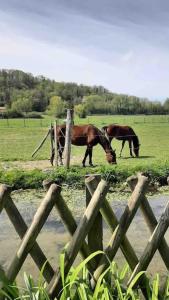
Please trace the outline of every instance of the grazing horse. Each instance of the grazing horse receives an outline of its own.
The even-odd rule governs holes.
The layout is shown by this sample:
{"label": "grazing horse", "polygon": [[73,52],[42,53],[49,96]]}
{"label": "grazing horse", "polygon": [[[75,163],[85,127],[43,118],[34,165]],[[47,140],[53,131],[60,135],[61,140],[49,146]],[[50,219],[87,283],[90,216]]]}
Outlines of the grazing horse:
{"label": "grazing horse", "polygon": [[133,150],[136,157],[139,157],[139,148],[140,146],[138,136],[137,136],[132,128],[128,126],[124,126],[113,124],[112,125],[104,126],[101,130],[105,135],[108,139],[111,144],[112,139],[115,138],[122,141],[122,147],[120,153],[120,158],[124,147],[125,141],[128,141],[129,145],[130,152],[130,156],[133,157],[132,148],[132,143],[133,145]]}
{"label": "grazing horse", "polygon": [[[89,157],[89,165],[93,167],[92,158],[92,153],[93,147],[97,145],[98,144],[100,144],[104,150],[106,154],[106,158],[109,163],[116,164],[116,155],[111,146],[109,142],[102,132],[96,127],[92,125],[83,125],[75,126],[76,125],[72,126],[71,138],[71,142],[73,145],[80,146],[87,146],[87,147],[84,158],[82,162],[83,167],[85,167],[85,163],[88,155]],[[62,155],[64,148],[65,144],[66,126],[67,125],[58,125],[57,127],[56,125],[57,143],[59,155],[59,157],[62,165]],[[50,159],[52,166],[53,164],[54,156],[55,154],[53,150],[52,152],[51,159]],[[52,128],[52,136],[54,139],[54,128]]]}

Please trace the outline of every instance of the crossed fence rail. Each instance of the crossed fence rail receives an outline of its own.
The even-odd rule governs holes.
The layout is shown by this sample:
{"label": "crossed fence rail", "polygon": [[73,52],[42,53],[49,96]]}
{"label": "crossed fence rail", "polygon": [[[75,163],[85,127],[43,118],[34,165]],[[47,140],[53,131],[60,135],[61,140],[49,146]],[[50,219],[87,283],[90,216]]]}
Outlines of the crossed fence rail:
{"label": "crossed fence rail", "polygon": [[[106,199],[106,195],[109,189],[109,183],[101,178],[100,175],[95,175],[89,176],[85,179],[86,191],[86,209],[78,225],[61,194],[61,186],[55,183],[44,181],[44,187],[47,192],[35,215],[29,228],[27,226],[10,195],[11,189],[8,185],[0,184],[0,213],[4,208],[8,216],[20,238],[21,242],[5,275],[9,282],[13,282],[20,270],[28,254],[30,254],[40,271],[46,263],[43,275],[48,285],[47,291],[51,299],[56,297],[62,288],[61,272],[59,268],[53,269],[36,240],[51,211],[55,207],[71,237],[66,253],[64,270],[66,275],[69,271],[79,251],[83,260],[96,250],[103,250],[103,232],[102,219],[104,219],[110,229],[112,234],[109,242],[104,251],[106,255],[100,255],[88,262],[87,267],[91,274],[91,286],[94,287],[103,271],[108,267],[109,263],[106,257],[112,262],[119,248],[120,248],[132,271],[128,284],[132,281],[133,277],[142,270],[146,270],[157,249],[159,252],[168,270],[169,270],[169,248],[164,237],[166,231],[169,225],[169,202],[167,205],[164,212],[158,222],[150,206],[145,194],[148,187],[149,180],[146,176],[139,174],[139,175],[128,178],[127,182],[131,190],[131,196],[119,221],[109,203]],[[128,229],[139,207],[142,211],[145,221],[149,228],[151,235],[143,252],[140,258],[138,258],[133,248],[126,235]],[[144,285],[146,278],[145,274],[141,278],[139,284],[145,299],[148,299]],[[88,241],[85,240],[88,235]]]}

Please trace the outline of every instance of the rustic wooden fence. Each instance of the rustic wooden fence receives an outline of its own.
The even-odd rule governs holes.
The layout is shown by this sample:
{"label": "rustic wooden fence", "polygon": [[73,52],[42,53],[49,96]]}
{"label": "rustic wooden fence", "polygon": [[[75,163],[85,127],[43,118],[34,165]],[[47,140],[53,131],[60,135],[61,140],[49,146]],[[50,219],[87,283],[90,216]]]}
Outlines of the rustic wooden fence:
{"label": "rustic wooden fence", "polygon": [[[157,249],[162,257],[167,269],[169,269],[169,248],[164,237],[166,231],[169,225],[169,202],[167,205],[164,212],[158,222],[153,212],[145,195],[149,181],[146,176],[139,174],[140,175],[130,177],[127,181],[131,191],[131,196],[119,221],[109,203],[106,199],[106,195],[109,189],[109,183],[102,179],[97,175],[90,176],[85,178],[86,192],[86,201],[87,207],[78,225],[61,194],[61,187],[55,183],[49,182],[44,182],[44,187],[47,191],[46,195],[36,213],[29,228],[28,228],[11,197],[11,188],[5,184],[0,185],[0,213],[4,208],[16,231],[21,238],[21,242],[7,271],[5,276],[10,282],[14,281],[22,266],[28,254],[30,254],[40,271],[45,263],[46,265],[43,275],[48,285],[48,292],[50,297],[53,298],[57,296],[62,287],[62,282],[59,268],[54,270],[36,241],[38,235],[53,208],[55,207],[71,237],[66,253],[65,260],[65,275],[68,273],[79,251],[83,259],[84,259],[96,250],[103,250],[103,232],[102,219],[104,219],[112,233],[109,243],[104,249],[105,255],[100,255],[88,262],[87,267],[90,271],[92,275],[90,284],[94,287],[101,273],[108,267],[109,263],[107,257],[112,261],[118,250],[120,248],[132,271],[128,284],[129,284],[135,275],[142,270],[146,270]],[[140,258],[138,258],[126,235],[128,229],[138,209],[140,207],[151,234],[146,246]],[[144,283],[147,275],[143,275],[139,283],[144,297],[147,298],[146,291],[144,288]],[[86,243],[86,236],[88,239]]]}

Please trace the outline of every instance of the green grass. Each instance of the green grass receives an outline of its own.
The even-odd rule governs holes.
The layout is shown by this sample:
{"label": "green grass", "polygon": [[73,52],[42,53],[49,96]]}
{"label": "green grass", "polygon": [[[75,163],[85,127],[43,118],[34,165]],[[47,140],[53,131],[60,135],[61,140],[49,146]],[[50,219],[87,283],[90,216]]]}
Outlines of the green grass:
{"label": "green grass", "polygon": [[[129,300],[136,300],[143,299],[140,287],[138,284],[140,279],[146,273],[142,271],[135,276],[129,286],[125,285],[132,274],[127,264],[120,270],[115,262],[109,263],[109,267],[100,275],[96,285],[92,289],[90,282],[91,277],[86,267],[87,262],[92,259],[97,255],[104,254],[102,251],[98,251],[93,253],[83,261],[76,267],[72,267],[66,276],[64,267],[65,263],[65,254],[64,252],[60,254],[60,269],[63,288],[57,291],[57,296],[53,299],[60,300],[66,300],[70,299],[75,300]],[[21,300],[26,299],[49,300],[50,298],[47,292],[47,286],[43,278],[43,267],[39,277],[35,280],[29,275],[28,277],[24,272],[24,278],[25,286],[21,287],[14,283],[10,283],[5,276],[2,269],[0,275],[0,286],[3,285],[0,288],[0,295],[9,300],[16,299]],[[160,280],[159,274],[155,274],[152,280],[147,277],[144,281],[144,293],[146,293],[146,299],[153,300],[161,299],[165,300],[169,299],[169,279],[167,278],[161,289],[160,286]]]}
{"label": "green grass", "polygon": [[[153,163],[160,163],[168,160],[169,138],[169,116],[90,116],[85,119],[75,119],[75,124],[84,123],[92,123],[99,127],[101,127],[106,124],[114,123],[125,124],[132,126],[139,137],[141,145],[140,150],[140,159],[130,159],[129,154],[128,143],[124,146],[123,158],[117,160],[119,166],[123,166],[127,168],[131,166],[147,166]],[[26,120],[26,127],[23,126],[23,120],[14,119],[9,121],[9,128],[7,125],[6,120],[0,120],[0,161],[17,161],[15,160],[27,161],[31,160],[31,154],[46,133],[51,120],[48,116],[40,124],[41,120]],[[94,148],[93,155],[94,164],[103,165],[107,164],[103,149],[99,145]],[[85,151],[85,147],[78,147],[72,146],[72,152],[73,164],[80,165]],[[48,140],[36,157],[35,160],[48,159],[50,155],[50,141]],[[121,142],[113,140],[112,145],[119,155]]]}
{"label": "green grass", "polygon": [[[112,145],[117,154],[117,165],[108,165],[105,154],[100,145],[93,148],[93,162],[97,167],[82,169],[81,164],[85,151],[85,147],[78,147],[72,146],[71,159],[71,167],[68,172],[62,167],[50,169],[52,171],[46,173],[36,170],[31,171],[26,168],[24,164],[13,166],[12,161],[32,161],[31,154],[40,142],[46,133],[49,126],[52,121],[50,117],[45,116],[40,124],[41,120],[26,120],[26,128],[22,120],[9,120],[8,125],[6,120],[0,120],[0,182],[5,182],[14,185],[15,188],[39,188],[43,179],[48,178],[56,178],[69,184],[83,185],[84,181],[84,175],[88,173],[100,173],[104,175],[110,174],[112,179],[116,181],[123,181],[129,176],[139,171],[148,171],[151,175],[152,179],[158,181],[162,184],[166,184],[166,178],[169,174],[169,116],[107,116],[90,116],[85,119],[75,119],[75,124],[83,124],[91,123],[100,128],[104,125],[112,123],[127,124],[133,127],[140,140],[141,145],[140,150],[140,158],[130,158],[128,144],[127,142],[124,148],[123,157],[119,159],[118,155],[121,147],[121,141],[113,140]],[[33,160],[45,160],[50,158],[50,139],[49,138]],[[50,168],[50,162],[45,165]],[[23,171],[15,169],[26,169]],[[60,124],[64,121],[59,120]]]}

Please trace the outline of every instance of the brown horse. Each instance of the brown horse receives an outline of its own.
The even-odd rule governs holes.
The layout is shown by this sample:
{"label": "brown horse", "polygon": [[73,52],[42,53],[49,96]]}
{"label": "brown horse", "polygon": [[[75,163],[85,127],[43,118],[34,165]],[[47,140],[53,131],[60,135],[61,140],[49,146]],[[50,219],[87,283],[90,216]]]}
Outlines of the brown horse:
{"label": "brown horse", "polygon": [[129,145],[130,152],[130,156],[133,157],[132,148],[132,142],[133,144],[133,150],[136,157],[139,157],[139,150],[140,146],[138,136],[137,136],[132,128],[128,126],[124,126],[113,124],[112,125],[104,126],[101,130],[105,135],[108,139],[111,144],[112,139],[115,138],[122,141],[122,147],[120,153],[120,158],[124,147],[125,141],[128,141]]}
{"label": "brown horse", "polygon": [[[98,144],[100,144],[104,150],[105,151],[107,160],[109,163],[116,164],[116,155],[111,146],[109,142],[102,132],[96,127],[92,125],[81,125],[79,126],[72,126],[71,138],[71,142],[73,145],[80,146],[87,146],[87,147],[84,158],[82,162],[83,167],[85,167],[85,163],[88,155],[89,157],[89,165],[93,167],[92,158],[92,153],[93,147],[97,145]],[[61,163],[62,165],[62,156],[65,144],[66,126],[67,125],[59,125],[56,127],[57,139],[57,143],[59,155]],[[51,159],[50,159],[52,166],[53,164],[54,156],[55,154],[53,150],[52,152]],[[52,130],[52,135],[54,139],[54,127]]]}

